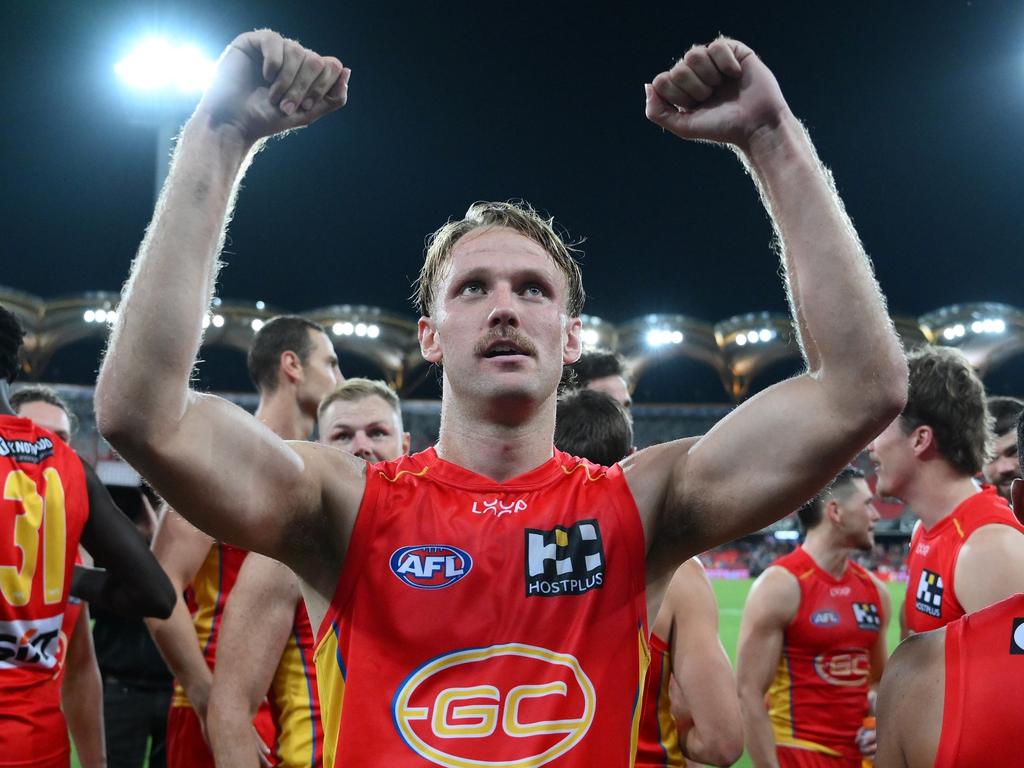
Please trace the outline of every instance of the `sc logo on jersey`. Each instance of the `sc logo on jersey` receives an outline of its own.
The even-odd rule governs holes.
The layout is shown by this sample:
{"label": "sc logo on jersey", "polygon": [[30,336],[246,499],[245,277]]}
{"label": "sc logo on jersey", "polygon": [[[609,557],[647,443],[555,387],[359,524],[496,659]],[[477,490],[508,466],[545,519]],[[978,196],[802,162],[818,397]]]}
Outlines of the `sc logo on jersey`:
{"label": "sc logo on jersey", "polygon": [[867,684],[870,673],[870,660],[868,652],[861,650],[846,652],[841,652],[833,654],[827,653],[820,654],[814,658],[814,668],[821,679],[832,685],[844,687],[853,687]]}
{"label": "sc logo on jersey", "polygon": [[420,589],[435,590],[449,586],[465,577],[472,568],[472,559],[468,553],[458,548],[448,545],[417,545],[402,547],[394,552],[390,560],[390,568],[397,577],[409,586]]}
{"label": "sc logo on jersey", "polygon": [[392,721],[402,740],[416,755],[445,768],[536,768],[565,755],[583,740],[594,720],[598,700],[592,683],[574,656],[531,645],[512,643],[452,651],[422,664],[407,677],[392,700]]}

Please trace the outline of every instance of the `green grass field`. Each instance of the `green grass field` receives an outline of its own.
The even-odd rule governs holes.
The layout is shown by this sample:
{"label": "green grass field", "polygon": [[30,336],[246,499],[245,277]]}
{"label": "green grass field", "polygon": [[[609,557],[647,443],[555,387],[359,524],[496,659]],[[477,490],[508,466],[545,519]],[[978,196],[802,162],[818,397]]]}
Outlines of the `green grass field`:
{"label": "green grass field", "polygon": [[[730,658],[735,666],[736,649],[743,606],[752,581],[750,578],[740,580],[716,580],[712,581],[719,606],[720,622],[720,633],[723,644]],[[905,585],[891,582],[888,586],[892,601],[893,616],[898,616],[902,607],[905,591]],[[898,621],[890,620],[888,630],[888,647],[890,654],[899,642]],[[737,764],[737,768],[750,768],[751,763],[745,754]],[[73,757],[72,764],[74,768],[80,768],[78,761]]]}

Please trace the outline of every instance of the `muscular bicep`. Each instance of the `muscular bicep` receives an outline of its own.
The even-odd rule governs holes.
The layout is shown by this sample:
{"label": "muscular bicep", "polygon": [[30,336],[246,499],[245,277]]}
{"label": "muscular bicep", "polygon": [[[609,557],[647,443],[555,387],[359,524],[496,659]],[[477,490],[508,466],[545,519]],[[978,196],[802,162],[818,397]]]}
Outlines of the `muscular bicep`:
{"label": "muscular bicep", "polygon": [[1024,592],[1024,536],[1014,528],[1004,525],[986,525],[976,530],[962,547],[957,561],[954,579],[956,596],[967,613],[971,613],[1000,601],[1016,593]]}
{"label": "muscular bicep", "polygon": [[777,566],[765,571],[752,586],[742,615],[737,650],[737,684],[741,696],[760,697],[767,691],[776,673],[783,649],[785,630],[795,616],[799,607],[799,587],[793,575]]}
{"label": "muscular bicep", "polygon": [[652,518],[647,531],[660,547],[686,556],[758,530],[798,508],[832,478],[875,436],[873,427],[856,414],[816,377],[806,374],[782,382],[756,395],[717,423],[708,433],[691,445],[680,445],[670,466],[664,498],[660,506],[646,511]]}

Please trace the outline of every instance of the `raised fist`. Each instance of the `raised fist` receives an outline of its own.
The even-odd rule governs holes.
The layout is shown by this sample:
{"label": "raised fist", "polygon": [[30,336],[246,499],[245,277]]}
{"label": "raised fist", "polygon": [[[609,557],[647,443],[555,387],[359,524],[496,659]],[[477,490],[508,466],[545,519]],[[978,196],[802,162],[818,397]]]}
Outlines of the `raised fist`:
{"label": "raised fist", "polygon": [[763,128],[774,127],[789,109],[773,75],[750,48],[736,40],[720,37],[708,45],[695,45],[670,69],[657,75],[650,84],[645,86],[647,95],[646,114],[648,119],[680,137],[731,144],[743,149],[747,148],[751,137]]}
{"label": "raised fist", "polygon": [[343,106],[347,99],[347,87],[351,71],[336,58],[322,56],[270,30],[259,30],[240,35],[227,47],[218,62],[214,79],[199,104],[196,114],[207,114],[216,125],[232,125],[250,142],[288,130],[302,127]]}

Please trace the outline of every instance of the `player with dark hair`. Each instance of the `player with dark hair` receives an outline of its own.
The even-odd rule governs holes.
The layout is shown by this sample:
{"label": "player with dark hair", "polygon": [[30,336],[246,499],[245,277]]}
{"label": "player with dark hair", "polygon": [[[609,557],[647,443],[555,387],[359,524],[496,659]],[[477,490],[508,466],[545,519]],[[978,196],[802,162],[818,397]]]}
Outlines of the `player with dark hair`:
{"label": "player with dark hair", "polygon": [[738,644],[737,677],[748,751],[755,766],[786,768],[860,768],[862,757],[874,755],[875,733],[862,725],[869,712],[869,692],[881,677],[886,657],[886,629],[890,615],[890,600],[884,584],[850,558],[853,551],[869,551],[874,545],[873,527],[878,518],[867,483],[859,469],[844,469],[828,488],[802,507],[798,514],[806,535],[802,545],[770,566],[752,585],[744,609]]}
{"label": "player with dark hair", "polygon": [[[208,715],[210,741],[218,766],[258,766],[258,757],[251,748],[251,719],[267,692],[280,731],[275,751],[281,768],[315,767],[322,765],[323,734],[314,664],[314,635],[301,596],[299,580],[289,568],[265,556],[251,553],[243,564],[224,615],[220,641],[220,659],[215,671]],[[403,428],[399,397],[384,382],[352,377],[323,398],[318,409],[319,442],[344,450],[371,463],[396,459],[408,452],[410,436]]]}
{"label": "player with dark hair", "polygon": [[907,564],[909,580],[901,620],[903,634],[934,629],[1024,589],[1024,528],[1014,517],[1007,503],[992,487],[980,488],[975,479],[987,462],[992,443],[992,419],[987,409],[983,384],[962,353],[955,349],[928,346],[908,354],[910,378],[906,409],[870,444],[871,456],[877,465],[877,494],[902,499],[919,519],[912,536]]}
{"label": "player with dark hair", "polygon": [[[172,508],[163,514],[152,548],[180,595],[172,616],[165,621],[147,621],[153,638],[177,681],[167,724],[167,761],[170,768],[213,766],[214,759],[207,742],[206,719],[224,612],[248,551],[218,540],[195,528]],[[287,440],[304,440],[313,433],[319,400],[334,388],[341,376],[333,344],[320,326],[298,316],[280,316],[265,323],[256,334],[248,358],[250,376],[257,385],[261,399],[254,415],[262,430]],[[256,739],[249,731],[249,748],[254,758],[272,748],[276,740],[275,726],[269,705],[261,696],[263,703],[256,716]]]}
{"label": "player with dark hair", "polygon": [[77,430],[77,417],[67,402],[53,388],[43,385],[30,385],[21,387],[10,396],[10,403],[18,415],[31,420],[58,435],[64,441],[70,443],[72,434]]}
{"label": "player with dark hair", "polygon": [[[67,727],[60,703],[60,686],[53,682],[58,668],[58,643],[72,588],[72,575],[79,542],[109,563],[109,574],[94,572],[91,578],[74,582],[77,595],[128,612],[167,616],[173,603],[173,590],[129,522],[117,508],[93,471],[60,437],[15,413],[10,403],[10,385],[17,377],[23,332],[14,314],[0,305],[0,488],[3,494],[0,504],[0,766],[34,766],[45,768],[69,765],[70,748]],[[104,763],[102,741],[88,740],[86,757],[94,766]],[[70,717],[76,723],[77,707]],[[88,622],[78,622],[87,632]]]}
{"label": "player with dark hair", "polygon": [[987,399],[988,409],[993,419],[994,429],[994,440],[991,459],[984,465],[983,472],[986,481],[995,487],[1000,495],[1009,502],[1010,499],[1010,487],[1013,480],[1021,476],[1021,468],[1016,437],[1016,427],[1020,416],[1024,409],[1024,401],[1012,397],[992,396]]}
{"label": "player with dark hair", "polygon": [[428,362],[442,366],[443,392],[439,443],[419,454],[373,465],[318,445],[280,440],[239,409],[218,398],[189,391],[189,381],[228,214],[243,171],[267,137],[308,124],[345,104],[350,69],[267,30],[242,34],[228,47],[196,111],[183,130],[164,192],[127,284],[96,391],[98,427],[173,505],[210,534],[282,561],[299,575],[309,616],[318,631],[317,673],[325,733],[324,760],[339,765],[466,764],[483,761],[524,764],[628,766],[647,656],[647,623],[658,607],[645,599],[645,582],[662,583],[693,554],[763,527],[809,498],[903,407],[905,362],[866,256],[805,131],[790,111],[771,72],[746,45],[724,38],[694,48],[647,87],[647,117],[672,135],[732,145],[748,165],[773,218],[809,371],[756,395],[703,436],[649,448],[604,471],[552,449],[561,368],[580,357],[584,290],[579,266],[551,223],[523,204],[478,203],[431,237],[418,284],[420,352]]}
{"label": "player with dark hair", "polygon": [[[1019,765],[1021,728],[1024,723],[1024,699],[1018,694],[1024,685],[1024,592],[1019,592],[999,602],[956,619],[941,628],[908,637],[894,652],[882,681],[878,699],[879,721],[877,768],[966,768]],[[1024,481],[1018,477],[1011,484],[1012,505],[1016,511],[1024,510]],[[1018,452],[1024,452],[1024,412],[1014,427]]]}
{"label": "player with dark hair", "polygon": [[623,361],[621,356],[610,351],[596,350],[582,353],[578,361],[566,367],[563,376],[563,384],[566,389],[576,388],[593,390],[605,392],[628,410],[633,403]]}
{"label": "player with dark hair", "polygon": [[634,452],[632,424],[624,408],[612,395],[596,390],[581,389],[567,391],[559,397],[556,412],[554,443],[557,448],[571,455],[578,456],[602,466],[610,466]]}

